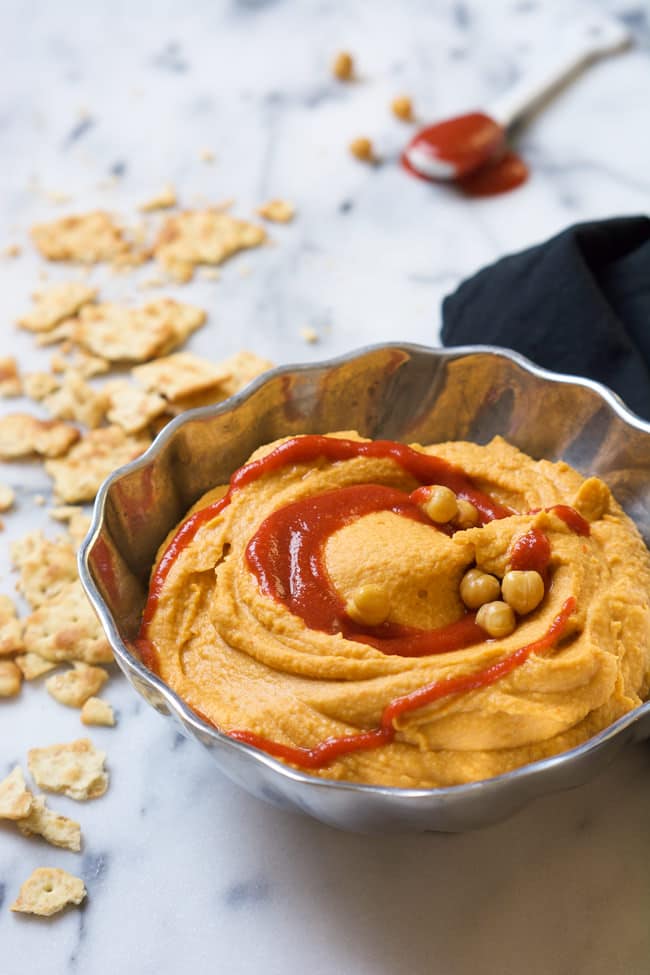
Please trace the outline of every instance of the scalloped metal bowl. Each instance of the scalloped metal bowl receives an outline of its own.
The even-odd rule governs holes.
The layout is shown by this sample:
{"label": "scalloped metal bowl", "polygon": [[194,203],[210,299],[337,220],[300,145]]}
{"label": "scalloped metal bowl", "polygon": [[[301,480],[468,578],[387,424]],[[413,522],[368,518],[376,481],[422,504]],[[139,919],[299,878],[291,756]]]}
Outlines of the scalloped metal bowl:
{"label": "scalloped metal bowl", "polygon": [[407,790],[330,781],[296,771],[263,753],[233,741],[202,721],[175,693],[145,667],[128,645],[137,632],[154,554],[167,533],[206,490],[226,480],[258,446],[282,436],[354,428],[366,436],[425,443],[456,439],[486,442],[498,433],[534,457],[562,458],[581,471],[596,474],[606,480],[648,543],[650,536],[650,426],[631,414],[614,394],[599,384],[539,369],[519,355],[487,346],[441,349],[395,344],[365,348],[332,361],[274,369],[222,405],[187,412],[168,425],[144,456],[115,472],[103,485],[96,500],[93,523],[79,555],[81,580],[108,636],[118,664],[137,691],[160,713],[167,715],[209,750],[221,770],[250,793],[284,808],[298,810],[333,826],[356,831],[426,830],[461,831],[504,818],[538,795],[577,786],[601,770],[626,741],[650,736],[650,703],[644,704],[589,741],[572,750],[488,780],[450,788]]}

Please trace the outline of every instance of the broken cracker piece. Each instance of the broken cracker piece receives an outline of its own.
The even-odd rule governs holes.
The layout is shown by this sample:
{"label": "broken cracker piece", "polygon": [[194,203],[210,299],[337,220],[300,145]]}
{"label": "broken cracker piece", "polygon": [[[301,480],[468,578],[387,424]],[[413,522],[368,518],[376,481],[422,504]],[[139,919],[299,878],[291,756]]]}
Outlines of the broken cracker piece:
{"label": "broken cracker piece", "polygon": [[0,484],[0,512],[5,512],[11,509],[15,500],[15,493],[11,487],[4,484]]}
{"label": "broken cracker piece", "polygon": [[166,184],[160,192],[139,206],[139,210],[143,212],[151,212],[163,209],[167,209],[176,206],[177,202],[176,190],[172,184]]}
{"label": "broken cracker piece", "polygon": [[70,904],[79,905],[86,896],[86,890],[82,880],[61,869],[41,867],[36,869],[21,886],[18,897],[11,906],[12,911],[47,917],[54,915]]}
{"label": "broken cracker piece", "polygon": [[39,402],[58,389],[60,384],[56,376],[46,372],[38,371],[40,372],[28,373],[23,377],[23,389],[26,396]]}
{"label": "broken cracker piece", "polygon": [[118,467],[134,459],[146,450],[150,442],[149,437],[141,434],[132,436],[127,434],[117,424],[92,430],[82,438],[80,442],[73,447],[64,458],[48,461],[45,465],[46,472],[54,479],[56,493],[61,500],[68,503],[93,500],[103,480]]}
{"label": "broken cracker piece", "polygon": [[63,420],[72,420],[93,428],[99,427],[108,409],[108,399],[103,390],[96,390],[88,384],[77,370],[71,369],[64,374],[63,380],[58,389],[43,400],[43,405],[56,417]]}
{"label": "broken cracker piece", "polygon": [[0,598],[0,657],[12,655],[23,648],[23,636],[24,622],[18,618],[16,607],[12,600],[9,596],[2,594]]}
{"label": "broken cracker piece", "polygon": [[236,219],[215,207],[201,210],[190,210],[168,217],[163,226],[154,247],[154,254],[168,274],[180,283],[191,280],[196,266],[201,264],[218,265],[241,250],[257,247],[266,241],[266,233],[263,227],[241,220]]}
{"label": "broken cracker piece", "polygon": [[109,677],[108,673],[101,667],[91,666],[77,661],[72,668],[48,678],[45,682],[45,686],[49,694],[60,703],[68,707],[81,708],[87,700],[97,694]]}
{"label": "broken cracker piece", "polygon": [[295,214],[295,207],[290,202],[280,199],[273,199],[264,204],[257,209],[257,213],[266,220],[273,222],[286,223],[292,221]]}
{"label": "broken cracker piece", "polygon": [[178,353],[132,369],[132,374],[148,391],[156,391],[172,401],[204,391],[220,385],[229,377],[229,371],[220,366],[190,353]]}
{"label": "broken cracker piece", "polygon": [[0,357],[0,396],[5,397],[13,397],[20,396],[23,391],[23,387],[21,379],[19,375],[16,359],[13,357]]}
{"label": "broken cracker piece", "polygon": [[28,456],[35,453],[48,457],[57,457],[66,452],[79,438],[80,434],[76,428],[58,420],[42,420],[27,413],[13,413],[0,418],[0,459],[8,460]]}
{"label": "broken cracker piece", "polygon": [[66,540],[60,537],[54,540],[46,538],[41,531],[31,532],[12,543],[10,550],[13,564],[21,573],[16,587],[34,610],[60,593],[69,582],[77,579],[76,557],[74,547]]}
{"label": "broken cracker piece", "polygon": [[105,374],[111,367],[110,362],[104,357],[90,354],[82,350],[77,350],[70,361],[69,366],[80,374],[84,378],[90,378],[94,376]]}
{"label": "broken cracker piece", "polygon": [[121,229],[107,212],[99,210],[82,214],[63,217],[47,223],[36,225],[31,229],[31,236],[37,248],[45,258],[55,261],[77,261],[90,264],[102,261],[111,261],[130,252],[130,248]]}
{"label": "broken cracker piece", "polygon": [[69,337],[90,352],[113,362],[122,361],[143,362],[155,356],[162,355],[181,344],[191,334],[205,322],[206,314],[202,309],[168,298],[159,298],[151,301],[137,308],[131,308],[111,303],[107,303],[86,307],[71,328]]}
{"label": "broken cracker piece", "polygon": [[93,301],[97,295],[97,290],[81,282],[62,282],[54,285],[34,295],[34,302],[32,310],[27,314],[18,319],[18,324],[21,328],[34,332],[48,332],[63,320],[75,315],[83,306]]}
{"label": "broken cracker piece", "polygon": [[23,639],[25,649],[48,660],[57,661],[76,660],[91,664],[112,662],[113,657],[109,644],[87,598],[80,581],[76,579],[66,584],[58,594],[45,602],[26,619]]}
{"label": "broken cracker piece", "polygon": [[227,396],[232,395],[247,386],[252,380],[270,369],[274,368],[274,363],[246,350],[243,350],[222,361],[218,364],[229,373],[229,377],[222,382],[222,386]]}
{"label": "broken cracker piece", "polygon": [[61,506],[56,508],[50,509],[49,514],[54,520],[66,522],[69,536],[76,549],[88,533],[91,523],[91,518],[82,507],[75,506]]}
{"label": "broken cracker piece", "polygon": [[26,836],[40,836],[52,845],[75,852],[79,852],[81,848],[81,829],[79,823],[48,808],[44,796],[34,796],[28,815],[16,821],[17,825],[22,834]]}
{"label": "broken cracker piece", "polygon": [[39,655],[33,652],[16,655],[14,661],[21,671],[23,675],[24,680],[29,681],[36,679],[55,668],[58,663],[46,660]]}
{"label": "broken cracker piece", "polygon": [[113,710],[110,704],[101,698],[91,697],[84,704],[81,710],[81,720],[84,725],[103,726],[107,726],[111,727],[115,725],[115,719]]}
{"label": "broken cracker piece", "polygon": [[17,696],[20,691],[22,682],[22,674],[20,670],[12,660],[0,660],[0,698]]}
{"label": "broken cracker piece", "polygon": [[32,807],[33,797],[31,792],[27,789],[21,767],[17,765],[0,784],[0,819],[18,820],[28,815]]}
{"label": "broken cracker piece", "polygon": [[32,749],[28,751],[28,765],[30,773],[39,787],[47,791],[63,793],[71,798],[81,801],[98,797],[104,794],[108,785],[108,776],[104,769],[105,753],[96,749],[89,739],[85,738],[68,743]]}
{"label": "broken cracker piece", "polygon": [[275,366],[271,362],[244,350],[222,361],[218,365],[229,372],[229,376],[217,386],[207,390],[186,396],[177,398],[170,406],[170,410],[176,414],[186,410],[209,405],[220,402],[243,389],[255,378]]}
{"label": "broken cracker piece", "polygon": [[107,420],[118,425],[128,433],[137,433],[147,427],[150,422],[165,412],[167,405],[166,400],[156,393],[146,392],[126,380],[115,380],[105,384],[104,391],[108,395],[109,405]]}

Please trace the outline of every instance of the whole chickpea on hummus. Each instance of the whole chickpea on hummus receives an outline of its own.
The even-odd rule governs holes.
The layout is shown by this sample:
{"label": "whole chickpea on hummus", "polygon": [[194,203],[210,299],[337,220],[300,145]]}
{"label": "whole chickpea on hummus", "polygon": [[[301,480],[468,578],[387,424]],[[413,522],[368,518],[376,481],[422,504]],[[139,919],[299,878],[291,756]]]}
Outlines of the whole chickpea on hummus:
{"label": "whole chickpea on hummus", "polygon": [[463,442],[408,447],[389,441],[370,441],[350,432],[285,439],[260,448],[229,482],[202,497],[160,547],[138,643],[144,661],[201,716],[232,737],[266,751],[293,766],[325,778],[406,788],[447,786],[488,778],[580,744],[641,703],[650,686],[650,557],[636,529],[600,479],[583,477],[563,462],[535,461],[498,437],[486,446]]}

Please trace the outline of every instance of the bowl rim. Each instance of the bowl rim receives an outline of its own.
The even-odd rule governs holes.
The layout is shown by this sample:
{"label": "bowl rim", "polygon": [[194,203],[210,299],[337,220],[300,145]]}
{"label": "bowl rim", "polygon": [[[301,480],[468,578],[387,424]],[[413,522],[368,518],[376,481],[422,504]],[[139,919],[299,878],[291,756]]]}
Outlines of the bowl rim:
{"label": "bowl rim", "polygon": [[290,781],[310,787],[402,799],[450,801],[498,789],[507,783],[523,784],[587,756],[615,738],[650,712],[650,700],[644,702],[580,745],[489,778],[462,784],[428,789],[373,785],[310,775],[284,763],[257,748],[235,740],[198,716],[178,694],[131,653],[119,633],[113,616],[94,582],[89,563],[90,554],[103,526],[107,497],[112,486],[122,478],[148,465],[186,423],[232,411],[268,382],[278,377],[337,367],[375,352],[392,349],[418,354],[434,353],[437,358],[447,360],[479,354],[504,358],[536,377],[553,383],[581,386],[594,392],[624,423],[650,435],[650,424],[629,409],[619,395],[602,383],[585,377],[544,369],[514,350],[483,344],[443,347],[404,342],[390,342],[366,345],[328,359],[282,365],[266,371],[237,393],[220,403],[185,411],[165,426],[142,455],[118,468],[105,479],[96,495],[91,524],[78,552],[78,570],[83,587],[101,623],[118,662],[157,692],[172,715],[181,720],[182,726],[190,726],[196,735],[207,736],[221,746],[233,749]]}

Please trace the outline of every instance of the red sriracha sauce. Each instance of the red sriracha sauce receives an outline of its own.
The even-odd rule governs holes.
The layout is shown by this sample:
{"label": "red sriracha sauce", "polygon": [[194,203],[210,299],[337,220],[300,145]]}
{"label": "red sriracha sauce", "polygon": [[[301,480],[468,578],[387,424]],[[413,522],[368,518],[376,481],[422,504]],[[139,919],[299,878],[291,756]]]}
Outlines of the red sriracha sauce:
{"label": "red sriracha sauce", "polygon": [[402,154],[402,162],[407,171],[420,178],[432,181],[455,181],[462,191],[471,196],[493,195],[511,190],[525,182],[528,176],[528,168],[519,156],[505,147],[505,128],[487,114],[480,112],[473,112],[446,120],[427,127],[416,133]]}

